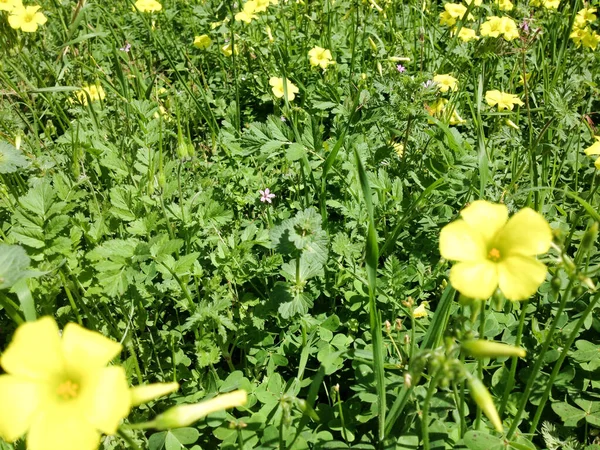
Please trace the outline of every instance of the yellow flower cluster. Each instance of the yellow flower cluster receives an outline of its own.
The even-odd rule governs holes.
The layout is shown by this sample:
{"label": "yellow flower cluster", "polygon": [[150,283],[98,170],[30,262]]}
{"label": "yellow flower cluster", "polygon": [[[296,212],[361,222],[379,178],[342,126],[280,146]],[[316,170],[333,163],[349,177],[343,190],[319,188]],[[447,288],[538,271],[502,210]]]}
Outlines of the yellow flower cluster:
{"label": "yellow flower cluster", "polygon": [[558,9],[559,3],[560,5],[560,0],[530,0],[530,6],[538,7],[542,6],[546,8],[547,9],[554,9],[554,10]]}
{"label": "yellow flower cluster", "polygon": [[332,60],[332,55],[330,50],[326,49],[316,46],[308,52],[308,55],[311,66],[316,67],[320,67],[325,71],[329,65],[335,64],[335,61]]}
{"label": "yellow flower cluster", "polygon": [[41,6],[37,5],[33,6],[24,6],[21,0],[0,0],[0,11],[5,11],[9,12],[8,21],[11,28],[16,29],[29,33],[37,31],[38,27],[46,23],[47,19],[45,15],[41,12],[40,13]]}
{"label": "yellow flower cluster", "polygon": [[548,251],[552,242],[552,232],[548,223],[540,214],[529,208],[524,208],[508,220],[508,210],[505,205],[479,200],[474,202],[461,212],[461,218],[445,226],[440,232],[440,253],[445,259],[458,261],[450,270],[450,282],[454,288],[467,297],[479,299],[487,299],[499,288],[508,300],[524,300],[534,294],[546,277],[547,267],[534,256]]}
{"label": "yellow flower cluster", "polygon": [[155,0],[137,0],[135,4],[135,8],[140,11],[143,12],[157,12],[162,10],[162,4]]}
{"label": "yellow flower cluster", "polygon": [[276,4],[278,3],[278,0],[248,0],[242,5],[242,10],[235,15],[235,20],[242,21],[246,23],[250,23],[254,19],[256,18],[256,13],[265,12],[271,3]]}
{"label": "yellow flower cluster", "polygon": [[584,8],[578,12],[575,19],[570,37],[578,47],[582,45],[593,50],[595,50],[600,42],[600,35],[591,28],[590,24],[594,22],[597,17],[595,13],[597,8]]}
{"label": "yellow flower cluster", "polygon": [[508,17],[489,16],[486,20],[480,27],[480,35],[486,37],[492,37],[496,38],[502,36],[507,41],[513,40],[519,37],[518,27],[515,21]]}

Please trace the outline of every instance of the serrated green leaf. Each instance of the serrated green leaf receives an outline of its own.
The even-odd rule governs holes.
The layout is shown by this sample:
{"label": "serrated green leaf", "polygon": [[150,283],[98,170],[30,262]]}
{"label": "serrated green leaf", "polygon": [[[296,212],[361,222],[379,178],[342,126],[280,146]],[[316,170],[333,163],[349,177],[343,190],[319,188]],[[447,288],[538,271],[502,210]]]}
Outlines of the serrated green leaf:
{"label": "serrated green leaf", "polygon": [[4,141],[0,141],[0,173],[4,174],[17,172],[21,168],[27,167],[29,163],[22,153],[9,143]]}

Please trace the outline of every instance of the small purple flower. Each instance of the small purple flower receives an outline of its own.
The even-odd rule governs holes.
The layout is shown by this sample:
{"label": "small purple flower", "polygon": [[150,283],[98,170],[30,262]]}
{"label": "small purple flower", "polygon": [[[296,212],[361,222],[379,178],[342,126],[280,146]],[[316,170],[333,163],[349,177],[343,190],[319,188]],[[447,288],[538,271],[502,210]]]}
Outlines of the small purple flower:
{"label": "small purple flower", "polygon": [[403,65],[399,64],[398,64],[396,68],[397,68],[398,72],[403,73],[407,70],[406,69]]}
{"label": "small purple flower", "polygon": [[530,32],[529,31],[529,24],[527,19],[523,19],[525,20],[521,23],[520,28],[526,33]]}
{"label": "small purple flower", "polygon": [[261,195],[260,201],[264,203],[265,202],[272,203],[272,199],[276,197],[276,195],[270,192],[269,188],[267,188],[263,191],[264,190],[259,190],[259,192]]}
{"label": "small purple flower", "polygon": [[131,44],[127,42],[126,43],[121,49],[120,47],[120,51],[129,52],[131,47]]}

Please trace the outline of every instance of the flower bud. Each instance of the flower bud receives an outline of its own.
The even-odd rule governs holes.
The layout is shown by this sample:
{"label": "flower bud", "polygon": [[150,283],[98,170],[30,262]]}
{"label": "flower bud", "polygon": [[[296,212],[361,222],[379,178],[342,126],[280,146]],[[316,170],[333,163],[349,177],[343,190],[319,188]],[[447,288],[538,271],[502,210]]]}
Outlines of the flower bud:
{"label": "flower bud", "polygon": [[136,386],[130,389],[131,399],[131,405],[134,406],[140,405],[165,395],[167,395],[179,389],[179,384],[175,381],[170,383],[158,383],[140,386]]}
{"label": "flower bud", "polygon": [[581,247],[585,250],[589,250],[595,241],[598,235],[598,230],[599,226],[598,222],[594,222],[586,231],[583,236],[581,243]]}
{"label": "flower bud", "polygon": [[491,396],[484,384],[477,378],[467,373],[467,380],[472,398],[477,404],[488,418],[496,430],[496,431],[501,432],[503,431],[502,421],[501,421]]}
{"label": "flower bud", "polygon": [[377,53],[377,46],[373,39],[369,36],[368,39],[369,44],[373,52]]}
{"label": "flower bud", "polygon": [[164,413],[156,417],[154,421],[155,427],[160,430],[183,427],[188,426],[201,419],[209,414],[226,409],[242,406],[247,402],[247,394],[245,390],[237,390],[226,394],[219,395],[211,399],[199,403],[184,405],[179,405],[171,408]]}
{"label": "flower bud", "polygon": [[377,62],[377,67],[378,73],[381,75],[379,76],[383,76],[383,71],[382,66],[380,62]]}
{"label": "flower bud", "polygon": [[488,357],[492,358],[497,357],[511,357],[516,356],[521,357],[525,357],[526,353],[525,349],[518,347],[497,342],[482,340],[469,340],[461,343],[461,348],[470,355],[476,357]]}

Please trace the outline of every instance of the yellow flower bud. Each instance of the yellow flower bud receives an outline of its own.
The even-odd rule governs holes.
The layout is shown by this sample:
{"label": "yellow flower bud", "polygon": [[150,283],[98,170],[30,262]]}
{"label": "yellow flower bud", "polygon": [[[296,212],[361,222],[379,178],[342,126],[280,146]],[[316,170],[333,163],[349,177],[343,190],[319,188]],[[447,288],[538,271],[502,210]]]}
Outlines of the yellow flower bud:
{"label": "yellow flower bud", "polygon": [[496,430],[496,431],[501,432],[503,431],[502,421],[501,421],[491,396],[484,384],[477,378],[467,373],[467,380],[472,398],[477,404],[488,418]]}
{"label": "yellow flower bud", "polygon": [[373,52],[377,52],[377,46],[373,39],[369,36],[368,39],[369,44]]}
{"label": "yellow flower bud", "polygon": [[174,428],[185,427],[190,425],[211,413],[231,408],[242,406],[247,402],[247,394],[245,390],[237,390],[226,394],[219,395],[209,400],[198,403],[186,405],[179,405],[169,409],[164,413],[156,417],[154,421],[155,428],[160,430]]}
{"label": "yellow flower bud", "polygon": [[461,348],[470,355],[476,357],[510,357],[514,356],[521,357],[525,357],[526,353],[525,349],[518,347],[497,342],[482,340],[469,340],[461,343]]}
{"label": "yellow flower bud", "polygon": [[167,395],[179,389],[179,384],[175,382],[169,383],[157,383],[148,385],[136,386],[130,389],[131,401],[132,406],[137,406],[165,395]]}

